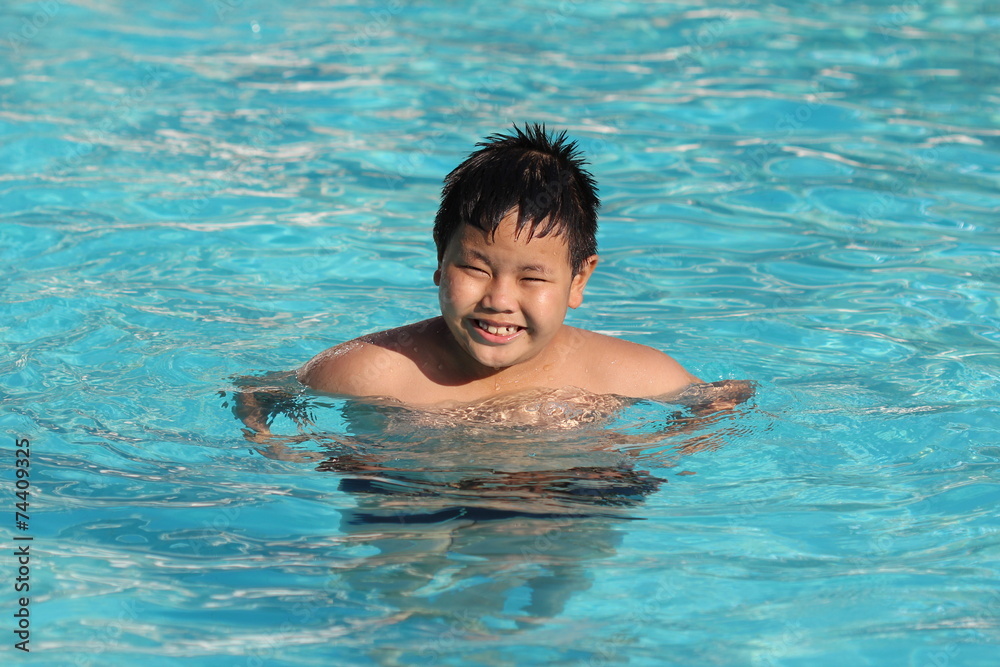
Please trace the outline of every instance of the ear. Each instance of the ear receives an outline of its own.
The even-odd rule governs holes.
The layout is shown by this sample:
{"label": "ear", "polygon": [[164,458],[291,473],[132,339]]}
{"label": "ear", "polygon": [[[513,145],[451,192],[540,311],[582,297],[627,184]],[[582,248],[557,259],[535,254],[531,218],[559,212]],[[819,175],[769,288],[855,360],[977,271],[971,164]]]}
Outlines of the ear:
{"label": "ear", "polygon": [[440,265],[435,271],[433,275],[433,281],[435,286],[440,286],[441,280],[442,271]]}
{"label": "ear", "polygon": [[574,276],[571,283],[571,288],[569,297],[568,306],[573,309],[577,308],[582,304],[583,300],[584,289],[589,279],[593,273],[598,263],[598,256],[595,254],[586,259],[580,269]]}

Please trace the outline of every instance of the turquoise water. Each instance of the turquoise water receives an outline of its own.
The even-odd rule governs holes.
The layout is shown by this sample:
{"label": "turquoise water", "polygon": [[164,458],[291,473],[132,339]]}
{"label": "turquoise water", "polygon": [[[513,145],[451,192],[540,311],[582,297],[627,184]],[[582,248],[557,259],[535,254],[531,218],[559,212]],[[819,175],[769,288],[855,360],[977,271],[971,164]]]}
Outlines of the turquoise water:
{"label": "turquoise water", "polygon": [[[4,474],[2,659],[52,665],[446,665],[993,665],[1000,654],[999,480],[1000,121],[1000,8],[991,2],[667,3],[645,2],[347,3],[176,0],[140,10],[116,0],[50,1],[0,7],[0,379]],[[353,336],[436,314],[430,229],[442,178],[483,135],[531,120],[568,130],[590,156],[602,192],[601,264],[572,323],[664,349],[703,379],[750,378],[759,383],[757,398],[734,414],[676,421],[676,407],[639,402],[609,418],[569,430],[441,424],[399,409],[362,414],[334,399],[305,402],[313,427],[279,417],[274,430],[294,440],[282,458],[245,439],[230,409],[233,376],[296,367],[318,351]],[[15,650],[14,534],[31,537],[30,655]],[[19,532],[13,521],[15,437],[31,440],[30,528]]]}

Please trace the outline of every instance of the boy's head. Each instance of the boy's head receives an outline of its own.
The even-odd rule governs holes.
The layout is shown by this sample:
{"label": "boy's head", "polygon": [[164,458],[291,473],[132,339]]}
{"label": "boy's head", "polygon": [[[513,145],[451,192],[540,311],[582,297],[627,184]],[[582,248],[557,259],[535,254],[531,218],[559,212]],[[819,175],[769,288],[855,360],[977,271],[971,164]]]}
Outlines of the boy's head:
{"label": "boy's head", "polygon": [[480,147],[446,177],[440,206],[435,220],[434,237],[440,263],[450,240],[462,225],[472,225],[493,236],[502,219],[511,211],[517,210],[516,233],[526,232],[528,240],[553,234],[564,236],[568,244],[570,261],[574,274],[580,271],[587,259],[596,253],[597,210],[600,206],[595,183],[575,143],[567,140],[565,131],[554,137],[546,132],[544,125],[532,124],[520,129],[515,125],[511,134],[492,134]]}

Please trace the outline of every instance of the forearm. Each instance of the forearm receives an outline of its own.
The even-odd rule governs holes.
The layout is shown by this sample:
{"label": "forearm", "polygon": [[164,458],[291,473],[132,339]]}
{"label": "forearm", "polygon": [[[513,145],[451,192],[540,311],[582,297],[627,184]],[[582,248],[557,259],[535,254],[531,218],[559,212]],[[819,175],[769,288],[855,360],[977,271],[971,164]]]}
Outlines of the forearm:
{"label": "forearm", "polygon": [[238,388],[234,393],[233,414],[256,434],[270,435],[269,425],[276,413],[289,413],[292,418],[297,420],[303,416],[296,412],[296,400],[303,387],[295,379],[295,371],[282,371],[269,373],[259,376],[240,376],[233,379]]}
{"label": "forearm", "polygon": [[715,382],[691,384],[673,397],[663,397],[666,402],[682,405],[686,407],[696,416],[700,416],[723,410],[731,409],[751,398],[755,392],[755,385],[752,381],[744,380],[723,380]]}
{"label": "forearm", "polygon": [[244,423],[249,428],[260,435],[270,435],[268,420],[268,415],[258,401],[254,392],[250,391],[240,391],[235,393],[233,411],[234,415]]}
{"label": "forearm", "polygon": [[653,399],[668,404],[685,406],[686,410],[678,410],[668,416],[663,427],[656,433],[633,434],[617,432],[609,433],[608,447],[631,454],[638,445],[637,451],[662,437],[677,438],[690,433],[694,436],[679,443],[676,451],[681,454],[688,454],[704,449],[715,449],[723,443],[708,427],[730,414],[736,406],[751,398],[755,391],[754,382],[744,380],[724,380],[710,383],[699,382],[689,385],[680,391]]}

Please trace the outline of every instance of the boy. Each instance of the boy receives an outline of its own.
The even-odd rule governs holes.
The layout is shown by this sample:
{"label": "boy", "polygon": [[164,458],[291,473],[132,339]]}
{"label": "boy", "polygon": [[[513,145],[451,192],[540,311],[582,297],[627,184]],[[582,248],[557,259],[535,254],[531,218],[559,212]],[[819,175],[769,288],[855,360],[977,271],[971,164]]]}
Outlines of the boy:
{"label": "boy", "polygon": [[[726,407],[748,395],[748,384],[720,383],[683,390],[700,381],[667,355],[650,347],[564,325],[567,309],[581,306],[585,287],[598,262],[596,239],[598,199],[593,179],[573,142],[563,132],[554,138],[538,125],[515,127],[510,134],[493,135],[447,176],[433,230],[439,260],[433,283],[438,286],[441,316],[347,341],[316,356],[298,371],[298,381],[318,391],[346,396],[391,398],[416,407],[479,401],[502,393],[572,387],[591,393],[671,400],[699,395],[700,407]],[[715,405],[717,398],[729,405]]]}

